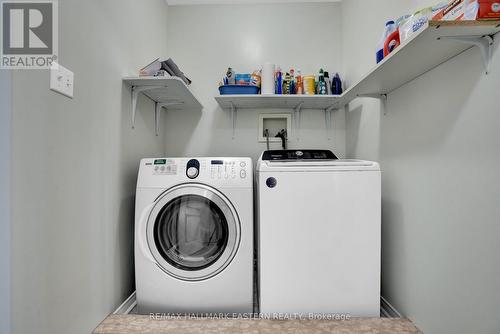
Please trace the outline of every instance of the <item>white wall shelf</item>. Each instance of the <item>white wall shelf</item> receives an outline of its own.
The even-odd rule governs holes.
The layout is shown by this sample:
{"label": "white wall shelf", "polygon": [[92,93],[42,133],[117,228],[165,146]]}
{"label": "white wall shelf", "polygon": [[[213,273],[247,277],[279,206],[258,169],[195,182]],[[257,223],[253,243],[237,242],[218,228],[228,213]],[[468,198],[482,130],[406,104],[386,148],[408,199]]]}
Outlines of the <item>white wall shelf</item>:
{"label": "white wall shelf", "polygon": [[331,111],[342,108],[358,97],[365,97],[378,98],[384,101],[389,93],[469,49],[475,46],[480,48],[487,74],[493,46],[493,36],[500,32],[500,20],[497,21],[430,21],[408,40],[401,45],[366,75],[344,92],[341,96],[300,95],[220,95],[215,97],[221,108],[232,110],[233,128],[234,135],[234,122],[237,109],[265,109],[269,108],[290,109],[296,111],[294,116],[296,128],[299,127],[300,109],[316,109],[325,111],[325,123],[328,130],[331,126]]}
{"label": "white wall shelf", "polygon": [[184,82],[180,78],[172,77],[125,77],[122,81],[131,87],[132,103],[132,111],[131,118],[132,128],[135,128],[135,119],[138,95],[142,93],[155,102],[155,130],[157,136],[159,133],[159,122],[161,109],[164,108],[174,110],[183,110],[202,109],[202,106]]}
{"label": "white wall shelf", "polygon": [[222,109],[231,109],[231,114],[233,130],[233,138],[234,138],[236,114],[238,109],[288,109],[294,111],[294,118],[295,130],[300,129],[300,113],[302,109],[315,109],[324,110],[325,114],[325,125],[328,132],[331,128],[331,112],[341,107],[340,105],[341,97],[332,95],[220,95],[215,97]]}
{"label": "white wall shelf", "polygon": [[475,46],[480,46],[487,71],[493,45],[493,36],[500,31],[500,21],[430,21],[426,26],[421,28],[412,38],[406,41],[380,63],[375,68],[353,85],[342,95],[340,104],[345,105],[358,97],[375,97],[384,99],[389,93],[469,49]]}

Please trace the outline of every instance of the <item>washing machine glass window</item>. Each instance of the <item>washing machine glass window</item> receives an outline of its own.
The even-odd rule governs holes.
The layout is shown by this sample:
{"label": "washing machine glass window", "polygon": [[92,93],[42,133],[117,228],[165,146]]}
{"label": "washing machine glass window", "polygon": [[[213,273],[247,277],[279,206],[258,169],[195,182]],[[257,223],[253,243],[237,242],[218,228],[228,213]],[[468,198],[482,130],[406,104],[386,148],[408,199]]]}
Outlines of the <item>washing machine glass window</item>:
{"label": "washing machine glass window", "polygon": [[214,276],[228,265],[236,253],[239,244],[240,236],[239,220],[231,203],[220,193],[216,190],[204,185],[182,185],[168,191],[157,200],[151,212],[147,228],[148,245],[159,266],[170,275],[184,280],[201,280]]}
{"label": "washing machine glass window", "polygon": [[207,267],[214,263],[222,254],[227,244],[228,236],[228,229],[227,222],[220,208],[214,203],[208,199],[197,195],[185,195],[176,198],[169,202],[162,210],[156,220],[154,229],[155,243],[157,248],[164,259],[174,266],[186,270],[199,270]]}

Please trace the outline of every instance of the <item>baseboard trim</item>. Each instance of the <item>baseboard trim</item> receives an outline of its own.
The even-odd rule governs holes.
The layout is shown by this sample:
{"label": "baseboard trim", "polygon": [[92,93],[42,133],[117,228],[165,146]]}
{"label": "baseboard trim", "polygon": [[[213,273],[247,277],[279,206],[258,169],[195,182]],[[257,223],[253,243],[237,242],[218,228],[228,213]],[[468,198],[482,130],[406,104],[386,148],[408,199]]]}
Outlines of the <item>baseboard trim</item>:
{"label": "baseboard trim", "polygon": [[381,315],[382,317],[393,318],[402,318],[402,316],[400,312],[391,304],[383,297],[381,295]]}
{"label": "baseboard trim", "polygon": [[[381,317],[390,318],[402,318],[402,314],[383,297],[381,295],[380,301],[380,305]],[[118,314],[125,315],[133,313],[134,309],[137,305],[136,299],[136,295],[135,290],[112,314]]]}
{"label": "baseboard trim", "polygon": [[118,314],[125,315],[130,314],[132,310],[136,307],[137,304],[136,299],[136,292],[134,291],[113,313],[114,314]]}

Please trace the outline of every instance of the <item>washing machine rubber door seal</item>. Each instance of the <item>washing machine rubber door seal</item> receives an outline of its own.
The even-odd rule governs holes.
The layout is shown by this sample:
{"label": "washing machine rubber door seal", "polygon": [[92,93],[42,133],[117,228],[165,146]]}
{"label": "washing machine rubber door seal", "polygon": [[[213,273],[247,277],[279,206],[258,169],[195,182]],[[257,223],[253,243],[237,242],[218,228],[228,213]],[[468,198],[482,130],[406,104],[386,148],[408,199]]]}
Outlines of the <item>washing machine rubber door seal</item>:
{"label": "washing machine rubber door seal", "polygon": [[240,241],[240,220],[232,203],[219,191],[206,185],[190,183],[173,187],[159,196],[151,210],[146,227],[147,241],[149,249],[158,266],[166,273],[181,280],[196,281],[208,279],[218,274],[226,268],[237,253]]}

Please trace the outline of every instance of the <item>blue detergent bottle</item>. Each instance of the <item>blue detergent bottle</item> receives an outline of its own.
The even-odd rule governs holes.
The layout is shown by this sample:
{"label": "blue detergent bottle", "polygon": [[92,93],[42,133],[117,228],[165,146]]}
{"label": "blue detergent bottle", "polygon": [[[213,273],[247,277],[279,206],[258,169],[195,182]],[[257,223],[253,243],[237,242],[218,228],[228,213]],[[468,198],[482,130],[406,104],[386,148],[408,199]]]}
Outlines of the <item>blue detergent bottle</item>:
{"label": "blue detergent bottle", "polygon": [[340,77],[338,73],[336,73],[332,79],[332,94],[335,95],[340,95],[343,93],[342,82]]}

